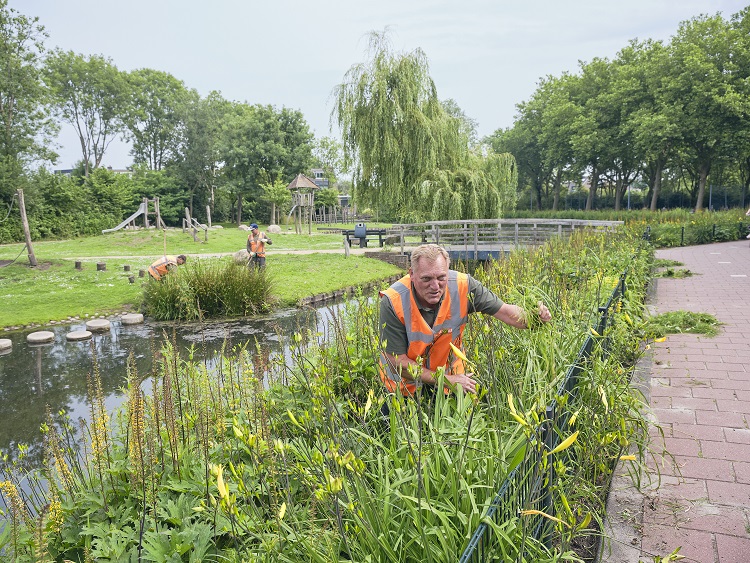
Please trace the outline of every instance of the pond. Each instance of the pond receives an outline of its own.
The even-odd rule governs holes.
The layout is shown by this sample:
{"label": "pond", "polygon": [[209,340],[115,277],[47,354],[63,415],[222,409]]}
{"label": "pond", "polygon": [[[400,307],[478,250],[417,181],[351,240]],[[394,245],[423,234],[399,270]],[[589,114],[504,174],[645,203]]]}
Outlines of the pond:
{"label": "pond", "polygon": [[0,452],[8,454],[11,459],[17,455],[19,443],[27,445],[30,465],[39,467],[43,454],[43,442],[40,427],[45,420],[47,407],[54,414],[64,410],[75,423],[81,418],[88,420],[87,386],[88,376],[93,373],[95,355],[108,410],[112,411],[123,401],[128,357],[132,354],[139,375],[144,376],[153,372],[154,355],[166,338],[176,344],[183,359],[192,347],[194,361],[213,363],[225,346],[227,350],[244,344],[255,353],[257,340],[263,355],[262,361],[268,361],[276,355],[288,353],[287,338],[295,332],[313,330],[325,334],[327,323],[337,306],[314,309],[284,309],[267,316],[236,321],[195,324],[149,323],[137,325],[123,325],[114,317],[109,331],[94,334],[90,341],[70,342],[65,339],[68,332],[86,330],[84,322],[44,329],[55,333],[54,341],[44,345],[29,345],[25,337],[33,330],[0,334],[4,338],[12,340],[12,350],[0,356]]}

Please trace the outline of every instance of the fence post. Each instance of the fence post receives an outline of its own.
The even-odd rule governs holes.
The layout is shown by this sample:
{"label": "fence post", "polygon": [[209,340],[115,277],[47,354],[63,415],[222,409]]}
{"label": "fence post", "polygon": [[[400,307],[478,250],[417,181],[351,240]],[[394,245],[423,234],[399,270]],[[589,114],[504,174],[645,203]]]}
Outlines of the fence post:
{"label": "fence post", "polygon": [[607,328],[608,320],[608,312],[607,307],[601,306],[597,308],[600,315],[600,319],[597,332],[601,335],[602,339],[602,353],[603,357],[607,357],[607,339],[604,335]]}
{"label": "fence post", "polygon": [[685,228],[683,225],[681,228],[681,239],[680,246],[683,246],[684,244],[684,236]]}
{"label": "fence post", "polygon": [[[542,433],[541,440],[548,453],[557,445],[557,436],[555,432],[556,409],[557,401],[553,401],[545,408],[545,421],[542,426]],[[555,479],[555,475],[554,464],[548,460],[547,467],[547,476],[542,476],[541,507],[542,512],[549,514],[553,514],[554,500],[552,495]],[[550,527],[546,521],[543,525],[541,536],[542,543],[547,547],[551,547],[552,534],[549,531]]]}
{"label": "fence post", "polygon": [[712,241],[714,241],[715,240],[716,224],[713,224],[712,227]]}

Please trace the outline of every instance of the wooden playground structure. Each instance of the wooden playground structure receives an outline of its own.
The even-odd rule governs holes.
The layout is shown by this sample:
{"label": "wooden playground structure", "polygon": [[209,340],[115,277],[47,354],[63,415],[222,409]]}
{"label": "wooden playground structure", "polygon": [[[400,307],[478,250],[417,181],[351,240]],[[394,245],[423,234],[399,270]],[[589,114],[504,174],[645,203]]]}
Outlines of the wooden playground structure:
{"label": "wooden playground structure", "polygon": [[[165,224],[161,218],[159,206],[159,198],[157,197],[153,199],[144,198],[137,211],[127,218],[116,227],[109,229],[102,230],[102,233],[114,232],[127,227],[135,228],[136,224],[135,220],[142,215],[144,224],[143,227],[147,229],[151,227],[149,220],[149,215],[155,215],[156,220],[154,226],[157,228],[166,228]],[[154,211],[149,211],[149,204],[153,205]]]}

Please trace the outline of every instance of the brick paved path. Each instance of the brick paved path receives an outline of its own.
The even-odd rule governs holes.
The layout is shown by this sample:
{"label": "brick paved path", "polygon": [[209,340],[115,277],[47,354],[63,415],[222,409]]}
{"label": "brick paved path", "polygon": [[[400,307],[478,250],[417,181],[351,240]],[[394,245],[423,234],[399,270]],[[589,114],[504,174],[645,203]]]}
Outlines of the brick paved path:
{"label": "brick paved path", "polygon": [[[653,344],[653,361],[645,382],[654,418],[664,431],[666,448],[674,457],[649,462],[650,468],[658,463],[662,475],[661,484],[650,489],[635,504],[642,512],[642,537],[621,537],[620,554],[601,558],[607,562],[636,561],[652,561],[651,555],[666,555],[679,545],[685,560],[706,563],[750,563],[750,242],[743,241],[659,250],[656,258],[677,260],[696,275],[684,279],[661,278],[656,282],[654,306],[657,314],[677,310],[711,313],[723,323],[718,336],[711,338],[694,335],[669,335],[665,342]],[[637,499],[633,491],[620,490],[611,495],[624,500],[629,493]],[[630,544],[628,557],[622,553],[624,544]],[[623,513],[622,505],[607,508]],[[641,527],[636,525],[630,532],[637,533]]]}

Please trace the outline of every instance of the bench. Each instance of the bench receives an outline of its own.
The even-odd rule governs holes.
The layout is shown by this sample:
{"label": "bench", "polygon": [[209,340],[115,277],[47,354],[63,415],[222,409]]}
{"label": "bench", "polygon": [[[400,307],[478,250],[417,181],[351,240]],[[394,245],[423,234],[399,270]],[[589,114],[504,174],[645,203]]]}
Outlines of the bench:
{"label": "bench", "polygon": [[369,229],[357,226],[352,230],[341,230],[344,236],[348,245],[352,246],[352,239],[356,239],[358,242],[361,248],[367,247],[367,242],[378,240],[379,246],[384,247],[384,238],[387,234],[387,229]]}

